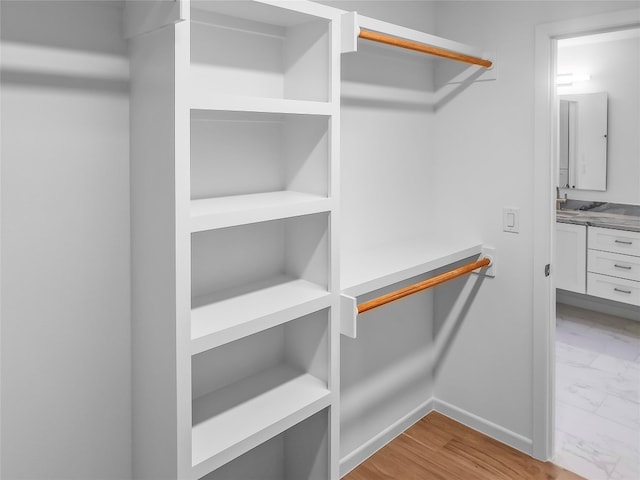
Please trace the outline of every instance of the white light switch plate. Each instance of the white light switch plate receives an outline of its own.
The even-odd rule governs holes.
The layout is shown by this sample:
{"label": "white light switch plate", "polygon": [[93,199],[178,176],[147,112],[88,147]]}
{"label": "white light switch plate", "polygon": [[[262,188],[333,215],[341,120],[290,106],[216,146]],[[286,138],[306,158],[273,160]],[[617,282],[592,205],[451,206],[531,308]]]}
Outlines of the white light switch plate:
{"label": "white light switch plate", "polygon": [[520,221],[518,208],[509,208],[505,207],[503,210],[503,231],[508,232],[515,233],[519,233],[519,225]]}

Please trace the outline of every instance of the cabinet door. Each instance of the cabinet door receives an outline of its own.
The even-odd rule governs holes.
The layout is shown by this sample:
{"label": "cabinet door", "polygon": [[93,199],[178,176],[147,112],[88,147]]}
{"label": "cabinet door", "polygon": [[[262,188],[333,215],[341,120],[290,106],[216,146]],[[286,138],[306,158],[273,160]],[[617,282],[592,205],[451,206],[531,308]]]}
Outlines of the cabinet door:
{"label": "cabinet door", "polygon": [[560,223],[556,223],[556,254],[555,287],[561,289],[583,294],[586,293],[586,226]]}

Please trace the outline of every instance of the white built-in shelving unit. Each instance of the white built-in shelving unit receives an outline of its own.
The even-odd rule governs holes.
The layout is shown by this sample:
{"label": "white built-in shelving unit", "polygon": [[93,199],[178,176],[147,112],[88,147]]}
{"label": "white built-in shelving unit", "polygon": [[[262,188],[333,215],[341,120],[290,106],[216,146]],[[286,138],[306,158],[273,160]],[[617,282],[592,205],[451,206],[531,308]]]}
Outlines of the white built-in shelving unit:
{"label": "white built-in shelving unit", "polygon": [[468,241],[454,243],[417,239],[410,245],[394,245],[389,251],[361,252],[345,257],[341,281],[339,243],[340,60],[343,10],[302,0],[160,0],[127,2],[125,29],[130,42],[131,74],[131,142],[134,477],[142,479],[277,480],[322,480],[339,478],[339,383],[340,313],[346,297],[356,296],[480,253],[480,243]]}
{"label": "white built-in shelving unit", "polygon": [[134,324],[134,466],[136,478],[234,479],[245,478],[308,480],[337,478],[337,368],[339,292],[336,247],[337,170],[339,131],[339,14],[333,9],[307,2],[193,0],[174,2],[130,2],[127,14],[132,66],[132,161]]}

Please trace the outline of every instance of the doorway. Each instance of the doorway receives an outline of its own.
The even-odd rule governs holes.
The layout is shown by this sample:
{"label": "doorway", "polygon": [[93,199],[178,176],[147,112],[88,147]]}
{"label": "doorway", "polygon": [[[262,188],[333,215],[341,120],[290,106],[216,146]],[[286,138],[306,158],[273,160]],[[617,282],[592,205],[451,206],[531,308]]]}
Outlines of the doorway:
{"label": "doorway", "polygon": [[[559,174],[556,162],[559,142],[558,133],[558,95],[556,90],[558,39],[582,36],[606,31],[626,29],[640,25],[640,10],[635,9],[579,19],[540,25],[536,30],[535,150],[534,181],[534,227],[537,235],[534,244],[534,304],[533,351],[534,359],[533,412],[533,455],[537,458],[548,460],[553,458],[555,453],[556,385],[556,336],[564,332],[556,332],[556,295],[554,270],[557,264],[555,251],[556,191]],[[541,274],[545,272],[551,271],[551,276]],[[596,478],[611,478],[604,475]]]}
{"label": "doorway", "polygon": [[[557,202],[562,209],[556,218],[556,274],[553,279],[556,288],[555,397],[555,441],[554,462],[587,478],[633,480],[640,478],[640,321],[640,309],[624,303],[612,302],[595,295],[594,277],[608,280],[616,277],[592,274],[603,255],[616,259],[632,258],[592,248],[591,235],[595,230],[589,225],[571,223],[577,218],[596,220],[600,210],[610,211],[617,204],[638,203],[638,156],[637,137],[629,132],[638,131],[640,28],[628,28],[556,40],[556,92],[559,101],[558,130],[558,159],[553,169],[558,173],[558,193],[570,199]],[[624,263],[608,273],[623,276]]]}

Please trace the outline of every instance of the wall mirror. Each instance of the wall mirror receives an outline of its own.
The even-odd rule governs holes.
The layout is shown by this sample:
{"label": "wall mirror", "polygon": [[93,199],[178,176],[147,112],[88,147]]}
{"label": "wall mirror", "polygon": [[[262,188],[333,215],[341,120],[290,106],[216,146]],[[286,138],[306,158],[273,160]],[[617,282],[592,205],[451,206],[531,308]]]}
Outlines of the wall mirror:
{"label": "wall mirror", "polygon": [[607,92],[559,95],[559,186],[563,188],[602,191],[606,191],[607,155]]}

